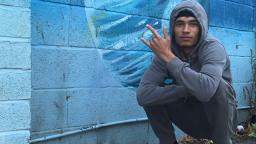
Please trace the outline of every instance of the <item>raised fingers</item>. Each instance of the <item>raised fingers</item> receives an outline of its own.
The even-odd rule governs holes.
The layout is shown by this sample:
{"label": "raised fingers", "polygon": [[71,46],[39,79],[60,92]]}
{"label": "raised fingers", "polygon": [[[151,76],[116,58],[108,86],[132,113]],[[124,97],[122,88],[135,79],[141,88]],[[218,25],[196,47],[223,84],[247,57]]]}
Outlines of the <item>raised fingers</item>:
{"label": "raised fingers", "polygon": [[169,38],[169,35],[167,31],[167,28],[165,26],[163,27],[164,37],[165,39]]}
{"label": "raised fingers", "polygon": [[151,47],[150,42],[145,39],[145,38],[142,37],[140,38],[143,43],[149,47]]}
{"label": "raised fingers", "polygon": [[153,33],[156,38],[160,38],[162,36],[156,31],[158,30],[154,29],[151,25],[147,24],[146,27]]}

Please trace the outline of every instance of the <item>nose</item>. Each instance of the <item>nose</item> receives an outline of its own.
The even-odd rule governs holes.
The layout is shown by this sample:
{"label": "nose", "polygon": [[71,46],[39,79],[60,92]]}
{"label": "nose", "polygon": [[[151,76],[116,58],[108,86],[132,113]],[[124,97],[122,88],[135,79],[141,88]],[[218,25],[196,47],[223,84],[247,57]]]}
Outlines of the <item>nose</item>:
{"label": "nose", "polygon": [[186,23],[183,29],[183,32],[186,33],[188,33],[190,30],[188,23],[187,25]]}

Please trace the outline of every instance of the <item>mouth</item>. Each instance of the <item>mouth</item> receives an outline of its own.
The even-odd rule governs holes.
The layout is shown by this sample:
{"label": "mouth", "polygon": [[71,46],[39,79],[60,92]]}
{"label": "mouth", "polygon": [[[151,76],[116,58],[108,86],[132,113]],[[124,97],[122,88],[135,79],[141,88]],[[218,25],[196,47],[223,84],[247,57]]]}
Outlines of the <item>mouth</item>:
{"label": "mouth", "polygon": [[185,36],[181,36],[180,38],[184,41],[190,41],[192,38],[193,37]]}

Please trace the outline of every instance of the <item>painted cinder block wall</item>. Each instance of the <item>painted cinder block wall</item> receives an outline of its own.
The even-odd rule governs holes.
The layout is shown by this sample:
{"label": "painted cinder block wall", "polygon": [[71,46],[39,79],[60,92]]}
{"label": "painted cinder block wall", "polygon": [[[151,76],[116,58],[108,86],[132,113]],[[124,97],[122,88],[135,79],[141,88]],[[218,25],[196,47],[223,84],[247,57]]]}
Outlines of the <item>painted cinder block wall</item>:
{"label": "painted cinder block wall", "polygon": [[30,0],[0,0],[0,55],[1,59],[0,64],[0,144],[28,144],[30,136],[30,122],[31,116],[30,109],[31,87],[31,34],[30,29],[31,25],[30,20],[31,13],[30,6]]}
{"label": "painted cinder block wall", "polygon": [[[121,122],[125,120],[132,120],[146,117],[143,111],[136,103],[136,88],[141,76],[151,61],[152,53],[140,43],[138,38],[145,30],[145,24],[149,23],[160,30],[163,24],[168,25],[169,14],[172,7],[181,0],[170,1],[166,0],[140,0],[136,1],[110,0],[101,1],[85,0],[32,0],[31,6],[32,40],[32,87],[31,110],[32,120],[31,125],[32,141],[45,136],[55,136],[59,134],[101,124],[108,124],[112,122]],[[206,9],[210,19],[210,34],[216,36],[224,44],[232,62],[233,84],[236,90],[239,103],[239,109],[246,109],[249,105],[248,101],[252,93],[252,84],[251,53],[255,48],[255,33],[256,29],[255,0],[244,1],[240,0],[200,0]],[[91,131],[40,142],[40,144],[87,143],[112,144],[126,143],[139,144],[148,142],[153,144],[157,142],[147,122],[142,121],[133,123],[112,126]]]}
{"label": "painted cinder block wall", "polygon": [[[99,124],[108,124],[114,122],[121,122],[125,120],[133,120],[145,117],[144,111],[138,106],[136,99],[136,86],[147,65],[150,63],[152,55],[150,51],[139,42],[138,36],[142,34],[145,30],[145,23],[152,23],[159,29],[163,22],[167,24],[167,8],[173,7],[178,1],[171,2],[165,1],[152,1],[148,3],[141,1],[88,1],[79,0],[75,1],[62,1],[50,0],[44,1],[36,0],[32,0],[32,98],[31,102],[32,114],[32,141],[44,136],[55,136],[63,131],[71,131]],[[139,144],[149,142],[154,143],[156,140],[147,123],[143,121],[137,123],[108,127],[95,131],[70,136],[38,143],[92,143],[128,143]],[[152,12],[151,8],[158,4],[158,12]]]}
{"label": "painted cinder block wall", "polygon": [[255,9],[256,1],[254,0],[242,1],[244,0],[211,0],[210,3],[204,4],[207,10],[208,15],[210,19],[209,26],[210,24],[210,33],[219,39],[224,45],[229,56],[231,60],[231,68],[233,76],[233,85],[236,91],[239,104],[238,107],[240,113],[239,117],[240,121],[246,120],[246,113],[249,107],[249,101],[251,97],[254,97],[253,84],[253,77],[252,64],[255,58],[256,37],[255,36],[256,27],[255,22],[256,22],[255,15]]}

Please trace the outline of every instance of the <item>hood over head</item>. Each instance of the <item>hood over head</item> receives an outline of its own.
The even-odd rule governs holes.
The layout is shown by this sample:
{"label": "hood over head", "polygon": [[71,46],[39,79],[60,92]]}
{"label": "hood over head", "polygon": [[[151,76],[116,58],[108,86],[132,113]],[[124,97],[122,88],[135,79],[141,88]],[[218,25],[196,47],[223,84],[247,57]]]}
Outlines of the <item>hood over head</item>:
{"label": "hood over head", "polygon": [[[203,40],[206,39],[208,32],[208,20],[207,15],[203,7],[195,0],[185,0],[175,6],[171,14],[170,19],[170,33],[173,39],[174,36],[173,35],[174,23],[177,17],[180,13],[181,12],[185,10],[192,12],[194,17],[196,18],[200,25],[200,30],[201,34],[199,35],[200,37],[198,42],[195,48],[192,53],[193,56],[194,50],[195,52],[197,48],[198,50],[198,47]],[[179,51],[176,44],[175,45],[175,41],[173,41],[172,44],[172,48],[175,54]]]}

